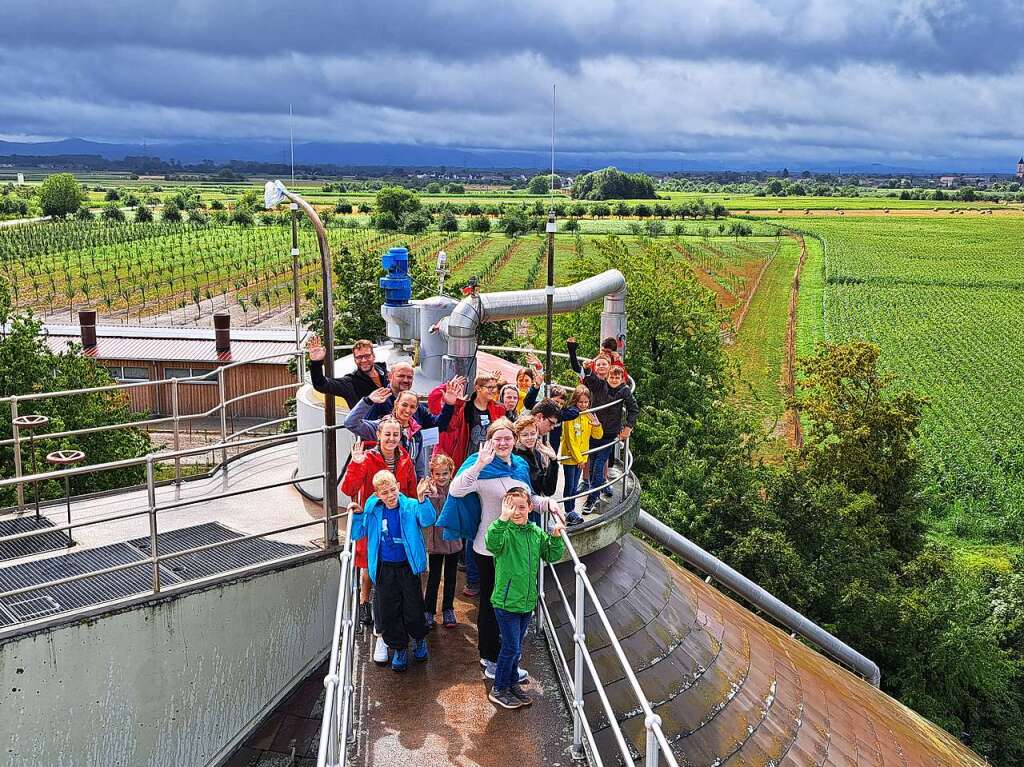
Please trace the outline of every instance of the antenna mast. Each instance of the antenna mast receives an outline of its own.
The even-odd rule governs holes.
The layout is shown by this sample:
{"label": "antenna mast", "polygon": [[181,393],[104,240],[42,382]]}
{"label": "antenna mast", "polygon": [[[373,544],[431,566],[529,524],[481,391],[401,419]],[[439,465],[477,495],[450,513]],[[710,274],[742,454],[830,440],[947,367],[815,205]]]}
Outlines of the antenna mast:
{"label": "antenna mast", "polygon": [[294,143],[293,128],[293,115],[292,104],[289,104],[289,123],[291,166],[291,182],[294,187],[295,181]]}
{"label": "antenna mast", "polygon": [[554,186],[554,167],[556,87],[553,83],[552,88],[551,147],[551,173],[549,195],[552,201],[546,226],[547,242],[547,272],[546,295],[546,346],[545,369],[546,381],[551,382],[553,373],[552,356],[553,311],[554,279],[554,242],[557,229],[553,200]]}

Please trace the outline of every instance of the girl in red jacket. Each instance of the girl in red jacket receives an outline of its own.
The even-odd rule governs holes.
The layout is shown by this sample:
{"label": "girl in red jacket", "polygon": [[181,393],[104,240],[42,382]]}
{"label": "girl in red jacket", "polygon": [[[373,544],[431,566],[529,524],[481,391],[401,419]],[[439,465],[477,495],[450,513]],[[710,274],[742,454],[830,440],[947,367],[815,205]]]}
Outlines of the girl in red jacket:
{"label": "girl in red jacket", "polygon": [[[406,450],[401,446],[401,424],[391,415],[380,420],[377,431],[377,446],[367,451],[360,439],[354,443],[349,464],[342,479],[341,491],[361,507],[375,491],[372,480],[377,472],[384,469],[391,471],[397,478],[400,492],[409,497],[416,497],[416,479],[414,465]],[[360,595],[360,616],[364,625],[372,625],[373,621],[370,600],[372,584],[368,573],[367,546],[366,537],[356,542],[355,555],[355,566],[361,568]],[[383,651],[385,663],[387,659],[387,649],[385,644]],[[378,636],[378,646],[384,641]],[[375,661],[378,654],[375,650]]]}

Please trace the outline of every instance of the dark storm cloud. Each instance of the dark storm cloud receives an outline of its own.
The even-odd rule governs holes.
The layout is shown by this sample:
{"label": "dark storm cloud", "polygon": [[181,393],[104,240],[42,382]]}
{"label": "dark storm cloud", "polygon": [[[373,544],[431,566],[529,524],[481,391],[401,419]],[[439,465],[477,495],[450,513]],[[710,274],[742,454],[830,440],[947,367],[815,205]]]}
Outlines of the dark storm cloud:
{"label": "dark storm cloud", "polygon": [[601,0],[486,4],[465,1],[381,3],[356,2],[244,3],[57,0],[33,4],[0,2],[0,135],[67,136],[139,141],[185,138],[277,138],[288,133],[288,105],[294,105],[296,135],[304,140],[396,142],[507,148],[541,147],[547,141],[551,82],[559,85],[559,142],[580,151],[621,151],[744,159],[767,155],[825,160],[913,158],[1017,151],[1024,77],[1024,4],[1019,0],[968,2],[964,0],[778,0],[709,0],[681,3]]}

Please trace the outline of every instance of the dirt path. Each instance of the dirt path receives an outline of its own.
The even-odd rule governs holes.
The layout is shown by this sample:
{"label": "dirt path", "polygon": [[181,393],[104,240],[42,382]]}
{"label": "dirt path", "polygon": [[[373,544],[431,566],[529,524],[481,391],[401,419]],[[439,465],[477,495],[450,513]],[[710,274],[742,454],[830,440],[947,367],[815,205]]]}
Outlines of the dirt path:
{"label": "dirt path", "polygon": [[[787,317],[787,324],[782,372],[782,385],[786,397],[791,400],[795,397],[796,341],[796,331],[798,298],[801,274],[807,258],[806,242],[801,235],[791,234],[800,244],[800,256],[792,282]],[[791,447],[799,449],[803,446],[803,436],[799,415],[795,408],[790,407],[786,409],[787,439]]]}
{"label": "dirt path", "polygon": [[774,259],[775,253],[772,256],[765,260],[757,274],[752,286],[748,292],[740,310],[735,316],[734,321],[734,333],[739,333],[750,307],[751,303],[759,288],[764,274]]}
{"label": "dirt path", "polygon": [[847,216],[852,217],[882,217],[886,216],[901,217],[950,217],[967,216],[971,217],[984,216],[1020,216],[1024,211],[1021,207],[994,207],[992,208],[967,208],[951,209],[947,208],[933,209],[890,208],[850,209],[801,209],[793,208],[736,210],[731,212],[740,214],[773,218],[785,217],[802,218]]}

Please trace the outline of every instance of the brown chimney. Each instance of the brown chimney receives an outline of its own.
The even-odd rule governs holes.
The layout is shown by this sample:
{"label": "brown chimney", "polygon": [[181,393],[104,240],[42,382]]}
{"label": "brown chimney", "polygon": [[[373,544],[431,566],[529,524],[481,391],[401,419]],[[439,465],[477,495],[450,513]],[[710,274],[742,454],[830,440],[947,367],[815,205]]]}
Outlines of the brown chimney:
{"label": "brown chimney", "polygon": [[231,318],[229,313],[217,313],[213,316],[215,332],[215,349],[218,354],[225,353],[229,353],[231,349],[230,328],[230,324]]}
{"label": "brown chimney", "polygon": [[96,326],[97,312],[94,310],[81,310],[78,312],[82,344],[84,349],[90,349],[97,347],[97,339]]}

